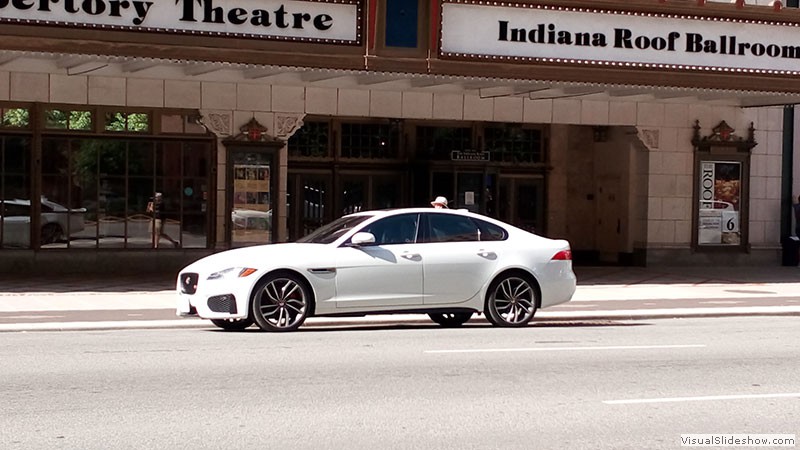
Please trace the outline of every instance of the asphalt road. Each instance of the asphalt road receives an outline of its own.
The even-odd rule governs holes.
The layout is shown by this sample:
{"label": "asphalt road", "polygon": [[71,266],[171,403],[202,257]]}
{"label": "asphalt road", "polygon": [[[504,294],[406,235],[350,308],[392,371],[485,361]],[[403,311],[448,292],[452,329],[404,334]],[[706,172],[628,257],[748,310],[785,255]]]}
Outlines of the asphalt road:
{"label": "asphalt road", "polygon": [[679,448],[681,433],[800,434],[800,330],[797,317],[745,317],[614,322],[608,321],[544,323],[520,329],[501,329],[478,324],[452,330],[429,326],[403,326],[311,328],[284,335],[257,332],[229,333],[209,329],[119,330],[114,331],[11,333],[0,335],[0,449],[138,449],[173,448],[364,449],[401,448],[438,449],[644,449]]}
{"label": "asphalt road", "polygon": [[[689,311],[698,308],[729,307],[779,307],[800,305],[800,297],[764,297],[754,296],[752,297],[715,299],[716,298],[700,298],[613,300],[604,299],[600,301],[575,301],[541,310],[548,312],[612,312],[622,310],[646,312],[650,310],[677,309],[685,309]],[[0,311],[0,324],[28,324],[57,322],[61,323],[76,322],[137,321],[166,320],[173,320],[177,319],[174,309],[101,309],[77,310]],[[420,315],[420,322],[429,322],[426,315]],[[475,315],[474,320],[482,320],[482,316]],[[538,316],[534,321],[542,319]]]}

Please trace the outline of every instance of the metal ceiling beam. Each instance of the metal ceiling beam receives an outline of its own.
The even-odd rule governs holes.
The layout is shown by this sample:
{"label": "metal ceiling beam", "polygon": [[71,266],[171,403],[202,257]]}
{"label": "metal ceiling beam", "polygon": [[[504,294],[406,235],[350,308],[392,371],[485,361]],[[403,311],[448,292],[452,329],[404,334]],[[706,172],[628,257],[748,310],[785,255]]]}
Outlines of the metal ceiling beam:
{"label": "metal ceiling beam", "polygon": [[793,94],[795,95],[775,96],[754,96],[739,99],[739,105],[744,108],[777,106],[781,106],[800,105],[800,95]]}
{"label": "metal ceiling beam", "polygon": [[582,86],[567,86],[562,88],[561,89],[565,96],[572,97],[586,96],[590,95],[601,94],[605,94],[608,89],[600,87]]}
{"label": "metal ceiling beam", "polygon": [[612,89],[608,89],[607,94],[612,97],[633,97],[642,95],[646,95],[649,93],[648,90],[641,88],[616,88]]}
{"label": "metal ceiling beam", "polygon": [[718,93],[714,92],[708,92],[704,93],[700,93],[696,94],[696,98],[700,100],[707,101],[723,100],[731,98],[729,94],[721,92]]}
{"label": "metal ceiling beam", "polygon": [[650,93],[656,99],[663,100],[683,98],[694,98],[696,94],[692,92],[688,91],[659,91],[655,90]]}
{"label": "metal ceiling beam", "polygon": [[300,74],[300,78],[302,81],[312,83],[324,81],[351,77],[353,75],[340,73],[317,71],[308,71]]}
{"label": "metal ceiling beam", "polygon": [[186,65],[183,68],[183,73],[188,76],[197,76],[222,70],[222,68],[218,65],[199,63],[192,64]]}
{"label": "metal ceiling beam", "polygon": [[358,77],[357,81],[359,85],[366,86],[370,86],[399,81],[404,80],[404,78],[397,78],[393,76],[388,76],[380,74],[373,75],[365,75]]}
{"label": "metal ceiling beam", "polygon": [[481,98],[487,98],[506,97],[514,95],[514,87],[510,86],[496,86],[492,87],[482,88],[478,89],[480,99]]}
{"label": "metal ceiling beam", "polygon": [[56,60],[56,66],[60,69],[70,69],[93,61],[85,57],[81,56],[69,56],[67,57],[61,57]]}
{"label": "metal ceiling beam", "polygon": [[130,61],[122,64],[121,67],[122,72],[128,73],[132,73],[142,71],[154,67],[158,66],[162,63],[154,61],[143,60],[141,61]]}
{"label": "metal ceiling beam", "polygon": [[564,96],[563,90],[555,87],[550,87],[528,93],[528,98],[534,100],[544,100],[562,97]]}
{"label": "metal ceiling beam", "polygon": [[425,88],[437,86],[441,86],[445,85],[452,84],[452,82],[442,80],[438,80],[434,78],[410,78],[409,81],[411,87],[416,88]]}
{"label": "metal ceiling beam", "polygon": [[479,90],[488,88],[497,87],[497,85],[502,83],[496,81],[470,80],[465,80],[460,83],[464,88],[466,90]]}
{"label": "metal ceiling beam", "polygon": [[19,58],[17,57],[19,56],[11,55],[4,55],[0,54],[0,66],[7,64]]}
{"label": "metal ceiling beam", "polygon": [[286,71],[285,69],[267,68],[250,68],[242,70],[242,76],[246,79],[259,79],[273,76],[281,74]]}

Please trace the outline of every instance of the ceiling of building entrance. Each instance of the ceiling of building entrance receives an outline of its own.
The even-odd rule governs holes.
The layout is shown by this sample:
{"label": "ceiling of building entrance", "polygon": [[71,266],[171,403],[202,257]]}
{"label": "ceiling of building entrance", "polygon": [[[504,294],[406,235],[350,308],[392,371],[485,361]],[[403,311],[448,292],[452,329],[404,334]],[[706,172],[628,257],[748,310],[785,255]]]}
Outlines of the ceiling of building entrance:
{"label": "ceiling of building entrance", "polygon": [[158,59],[9,51],[0,51],[0,72],[61,73],[65,75],[106,76],[133,78],[190,79],[197,81],[242,82],[281,85],[398,91],[459,92],[469,91],[485,98],[514,96],[535,99],[562,99],[688,103],[701,102],[720,105],[751,107],[800,104],[800,94],[792,93],[680,88],[636,85],[634,81],[627,85],[576,83],[479,77],[436,76],[420,74],[307,68]]}

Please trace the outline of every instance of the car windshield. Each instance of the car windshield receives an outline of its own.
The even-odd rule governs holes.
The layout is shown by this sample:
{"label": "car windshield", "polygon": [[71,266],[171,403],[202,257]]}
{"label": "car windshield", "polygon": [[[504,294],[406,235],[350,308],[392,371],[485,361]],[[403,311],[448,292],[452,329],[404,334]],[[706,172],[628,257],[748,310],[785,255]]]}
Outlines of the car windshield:
{"label": "car windshield", "polygon": [[330,244],[359,224],[372,217],[369,215],[359,215],[357,216],[348,216],[342,217],[330,223],[299,239],[295,242],[304,243]]}

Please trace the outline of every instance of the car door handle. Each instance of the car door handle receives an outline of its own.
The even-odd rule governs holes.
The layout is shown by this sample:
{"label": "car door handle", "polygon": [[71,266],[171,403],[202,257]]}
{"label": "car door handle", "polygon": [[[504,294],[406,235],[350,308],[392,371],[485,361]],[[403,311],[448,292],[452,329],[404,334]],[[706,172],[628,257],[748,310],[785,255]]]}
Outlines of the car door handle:
{"label": "car door handle", "polygon": [[400,256],[402,257],[409,260],[413,260],[416,261],[420,259],[420,255],[419,254],[411,253],[405,253]]}
{"label": "car door handle", "polygon": [[478,256],[489,259],[495,259],[497,256],[495,252],[480,250],[477,254]]}

